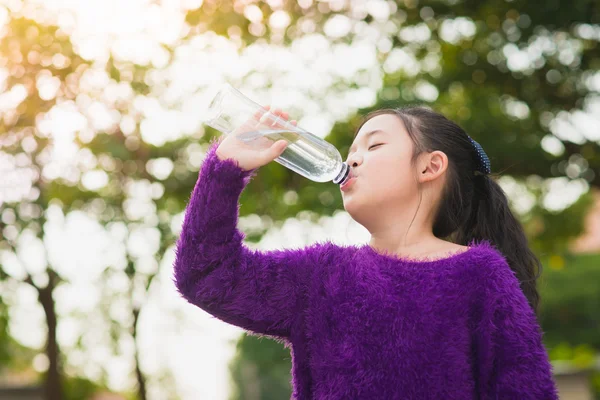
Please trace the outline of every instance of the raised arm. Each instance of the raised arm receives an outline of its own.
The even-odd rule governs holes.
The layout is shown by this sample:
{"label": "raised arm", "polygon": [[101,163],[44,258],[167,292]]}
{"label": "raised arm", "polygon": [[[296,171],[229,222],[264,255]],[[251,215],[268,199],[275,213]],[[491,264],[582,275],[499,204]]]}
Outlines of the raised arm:
{"label": "raised arm", "polygon": [[219,143],[215,140],[210,146],[200,169],[199,176],[186,209],[181,235],[177,243],[174,267],[174,281],[178,291],[186,300],[224,321],[257,333],[287,338],[303,306],[303,297],[307,284],[319,261],[319,255],[324,244],[314,244],[302,249],[286,249],[264,252],[250,249],[241,243],[245,236],[237,227],[240,194],[255,174],[256,170],[245,171],[234,159],[220,160],[215,153]]}
{"label": "raised arm", "polygon": [[535,315],[519,285],[519,281],[504,258],[499,256],[490,263],[484,271],[490,271],[485,279],[486,287],[482,318],[475,337],[476,353],[475,372],[477,376],[478,390],[481,400],[510,400],[514,399],[527,400],[558,400],[558,395],[552,372],[552,366],[542,340],[543,333]]}

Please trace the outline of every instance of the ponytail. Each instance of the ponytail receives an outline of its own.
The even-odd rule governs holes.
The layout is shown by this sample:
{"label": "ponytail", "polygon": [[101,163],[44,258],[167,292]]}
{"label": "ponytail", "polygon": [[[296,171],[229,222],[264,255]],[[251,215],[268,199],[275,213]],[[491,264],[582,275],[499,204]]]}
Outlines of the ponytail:
{"label": "ponytail", "polygon": [[489,175],[480,175],[473,178],[475,189],[471,208],[467,218],[455,233],[455,240],[459,243],[468,243],[472,240],[488,240],[499,250],[506,259],[521,284],[521,288],[537,316],[540,298],[536,286],[536,281],[541,274],[542,264],[528,246],[528,240],[521,224],[511,211],[508,200],[505,193],[498,183]]}

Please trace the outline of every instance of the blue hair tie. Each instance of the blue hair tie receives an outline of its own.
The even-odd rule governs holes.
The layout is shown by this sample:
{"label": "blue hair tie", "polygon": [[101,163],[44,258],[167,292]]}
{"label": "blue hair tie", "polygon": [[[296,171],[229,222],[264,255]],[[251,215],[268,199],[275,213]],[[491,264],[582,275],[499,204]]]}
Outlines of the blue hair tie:
{"label": "blue hair tie", "polygon": [[476,168],[475,175],[481,174],[482,175],[487,175],[491,173],[491,164],[489,158],[485,152],[480,144],[469,136],[468,137],[471,143],[476,151],[477,155],[477,164]]}

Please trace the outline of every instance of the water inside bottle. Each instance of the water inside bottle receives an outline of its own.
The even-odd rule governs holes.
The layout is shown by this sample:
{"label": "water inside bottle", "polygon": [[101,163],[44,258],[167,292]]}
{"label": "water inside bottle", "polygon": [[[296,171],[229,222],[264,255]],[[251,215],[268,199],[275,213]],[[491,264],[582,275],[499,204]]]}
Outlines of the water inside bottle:
{"label": "water inside bottle", "polygon": [[311,140],[310,133],[301,134],[297,131],[277,129],[271,130],[266,129],[244,132],[235,135],[241,142],[252,143],[261,148],[267,148],[273,143],[279,140],[285,140],[289,143],[286,148],[276,161],[285,166],[317,182],[327,182],[332,180],[339,174],[342,162],[340,155],[334,147],[329,148],[322,145],[322,140],[316,136],[316,140]]}

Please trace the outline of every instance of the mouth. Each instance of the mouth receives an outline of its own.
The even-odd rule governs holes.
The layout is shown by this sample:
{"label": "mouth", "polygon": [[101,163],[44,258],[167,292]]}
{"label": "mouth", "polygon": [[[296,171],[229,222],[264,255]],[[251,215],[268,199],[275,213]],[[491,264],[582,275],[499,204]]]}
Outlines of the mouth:
{"label": "mouth", "polygon": [[341,186],[340,187],[341,190],[345,192],[346,191],[347,191],[351,188],[355,181],[356,181],[357,177],[352,177]]}

